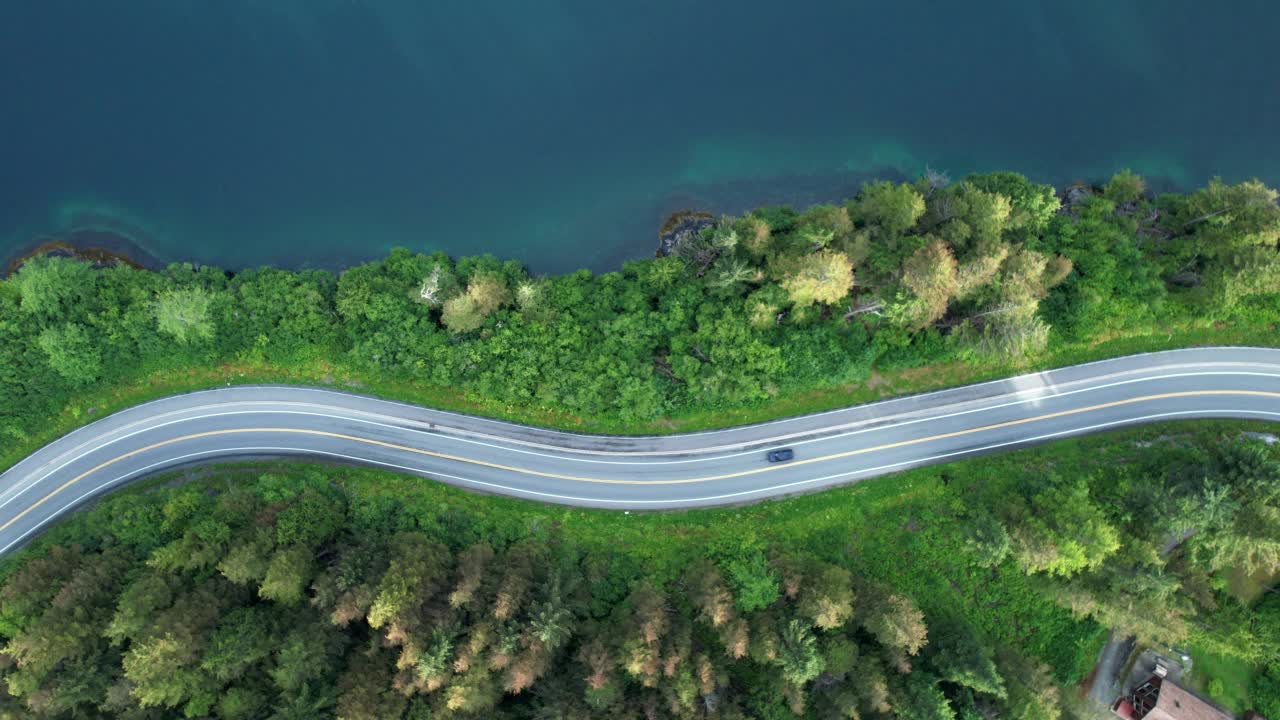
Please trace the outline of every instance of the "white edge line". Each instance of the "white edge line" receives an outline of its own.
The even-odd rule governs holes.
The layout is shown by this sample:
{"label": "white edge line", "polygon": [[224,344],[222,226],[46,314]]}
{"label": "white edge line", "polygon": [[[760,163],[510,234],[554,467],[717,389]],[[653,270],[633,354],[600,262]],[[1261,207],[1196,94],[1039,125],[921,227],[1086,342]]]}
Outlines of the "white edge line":
{"label": "white edge line", "polygon": [[[47,447],[62,442],[109,419],[134,412],[151,405],[177,401],[197,395],[222,394],[265,389],[335,395],[359,401],[403,407],[416,411],[434,413],[515,428],[530,429],[573,437],[599,439],[657,439],[670,437],[710,435],[781,424],[843,412],[858,408],[868,408],[910,400],[955,393],[963,390],[1037,377],[1046,377],[1096,365],[1115,364],[1151,357],[1191,352],[1205,352],[1211,354],[1222,352],[1238,353],[1242,351],[1279,354],[1280,348],[1260,346],[1196,346],[1138,353],[1059,367],[1008,377],[973,383],[800,415],[720,429],[696,431],[674,435],[618,435],[579,433],[429,407],[370,395],[306,385],[262,384],[235,385],[197,390],[159,398],[126,408],[91,423],[83,425],[52,441]],[[1204,365],[1234,362],[1211,360],[1194,364]],[[14,468],[31,459],[30,456],[15,464]],[[1140,367],[1128,372],[1141,372],[1145,369]]]}
{"label": "white edge line", "polygon": [[[1133,378],[1036,397],[1030,397],[938,415],[930,415],[795,441],[790,444],[799,445],[829,441],[864,433],[934,421],[1032,403],[1044,402],[1074,395],[1144,382],[1203,376],[1239,376],[1280,377],[1276,374],[1241,371],[1211,371],[1192,373],[1181,373]],[[125,435],[120,435],[70,458],[40,476],[23,478],[0,492],[9,496],[0,503],[1,510],[26,492],[69,465],[92,453],[142,433],[176,424],[215,417],[246,414],[294,414],[363,423],[374,426],[421,435],[433,435],[432,431],[379,422],[357,417],[314,412],[263,409],[259,410],[233,411],[195,415],[141,428]],[[759,452],[755,450],[725,453],[717,449],[695,449],[662,452],[667,455],[705,452],[721,452],[703,457],[638,462],[601,460],[585,457],[572,457],[574,449],[564,449],[562,454],[551,454],[474,440],[448,433],[448,439],[493,449],[555,459],[565,459],[577,462],[610,465],[663,465],[686,464],[736,458]],[[790,437],[783,436],[743,442],[761,446],[787,441]],[[793,438],[825,432],[821,428],[796,434]],[[378,415],[353,409],[356,415]],[[863,420],[855,424],[866,424],[873,420]],[[285,401],[279,404],[302,404]],[[0,475],[0,483],[4,478],[7,472]],[[616,455],[626,455],[623,450]]]}
{"label": "white edge line", "polygon": [[84,493],[55,511],[18,537],[0,549],[0,556],[4,555],[9,549],[76,506],[86,498],[163,465],[180,464],[183,460],[205,455],[269,452],[337,457],[368,465],[376,465],[403,470],[427,478],[444,477],[470,485],[481,486],[517,495],[541,497],[599,509],[609,509],[619,506],[683,504],[692,507],[703,507],[733,498],[741,498],[763,494],[769,497],[787,489],[844,478],[876,475],[899,468],[935,464],[938,460],[966,455],[972,455],[1007,446],[1025,444],[1127,424],[1140,424],[1168,417],[1191,415],[1202,417],[1239,417],[1243,415],[1280,417],[1280,413],[1264,411],[1225,409],[1176,411],[1123,419],[1049,433],[867,468],[732,493],[696,498],[661,500],[630,500],[586,498],[529,490],[340,453],[325,451],[278,447],[249,447],[203,451],[160,461],[117,477]]}

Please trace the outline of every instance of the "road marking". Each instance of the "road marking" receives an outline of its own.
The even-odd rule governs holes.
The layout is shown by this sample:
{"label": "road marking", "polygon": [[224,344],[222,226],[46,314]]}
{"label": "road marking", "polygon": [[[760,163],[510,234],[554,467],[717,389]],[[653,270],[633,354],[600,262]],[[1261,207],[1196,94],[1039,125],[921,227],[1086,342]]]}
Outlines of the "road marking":
{"label": "road marking", "polygon": [[926,465],[942,460],[967,457],[1014,445],[1027,444],[1129,424],[1150,422],[1179,416],[1194,415],[1199,417],[1219,415],[1235,417],[1246,415],[1280,419],[1280,413],[1257,410],[1207,409],[1193,411],[1177,411],[1141,416],[1063,430],[1035,436],[927,456],[866,468],[736,492],[691,498],[630,500],[562,495],[490,482],[373,459],[333,452],[289,447],[240,447],[197,452],[166,459],[121,475],[81,494],[58,511],[40,521],[0,549],[1,556],[52,521],[68,508],[74,507],[90,496],[103,492],[120,483],[145,474],[150,470],[178,461],[223,453],[279,453],[321,455],[390,468],[429,478],[455,480],[464,485],[483,487],[521,497],[580,503],[605,503],[615,506],[655,506],[679,504],[697,506],[760,495],[761,500],[778,491],[862,475],[869,476],[908,467]]}
{"label": "road marking", "polygon": [[[5,488],[0,495],[0,509],[5,508],[28,490],[63,468],[87,454],[137,435],[180,423],[237,414],[304,414],[319,417],[346,420],[422,434],[430,434],[431,431],[399,424],[387,424],[355,416],[364,415],[392,420],[405,419],[353,409],[349,415],[334,415],[323,413],[286,410],[245,411],[208,413],[188,416],[162,423],[144,426],[145,421],[137,421],[121,429],[143,426],[132,432],[120,435],[66,460],[40,477],[27,476],[23,481]],[[657,456],[690,452],[702,453],[721,452],[735,446],[717,446],[692,449],[687,451],[620,451],[616,452],[590,451],[566,447],[560,449],[567,460],[600,464],[634,465],[647,464],[684,464],[740,457],[754,453],[754,450],[669,461],[648,461],[641,463],[630,461],[608,461],[577,457],[573,455],[583,453],[649,456]],[[883,429],[884,425],[874,424],[868,419],[821,430],[805,431],[741,442],[737,445],[761,446],[786,442],[797,445],[824,442]],[[1135,378],[1058,392],[1053,395],[1054,399],[1126,385],[1189,377],[1199,377],[1216,375],[1273,377],[1280,377],[1274,374],[1242,371],[1211,371],[1195,373],[1176,373]],[[893,421],[895,428],[1019,405],[1038,405],[1039,399],[1025,398],[943,414]],[[556,456],[513,447],[504,447],[470,439],[456,433],[445,433],[452,441],[497,448],[507,451],[547,457]],[[214,405],[209,407],[265,405],[275,405],[268,401],[237,401]],[[511,443],[538,446],[556,450],[555,446],[514,440],[505,440]],[[191,408],[164,414],[158,417],[184,414],[200,408]],[[310,407],[311,403],[284,402],[280,405]],[[827,432],[834,428],[847,428],[833,434],[819,434],[811,439],[807,436]],[[469,433],[481,438],[495,437],[482,433]],[[0,478],[13,474],[16,466],[5,473]],[[74,450],[61,454],[58,459],[66,458]],[[1257,365],[1249,363],[1225,363],[1249,366]],[[867,426],[854,430],[846,429],[859,425]],[[84,443],[77,451],[93,443]]]}
{"label": "road marking", "polygon": [[1277,392],[1242,390],[1201,390],[1164,393],[1119,400],[960,430],[847,451],[716,475],[679,479],[642,481],[586,477],[531,470],[340,433],[296,428],[239,428],[209,431],[176,437],[139,448],[106,460],[72,478],[30,505],[0,526],[1,533],[39,506],[89,475],[128,458],[168,445],[208,437],[252,433],[284,433],[334,438],[522,474],[574,482],[619,485],[677,485],[703,483],[777,471],[784,469],[945,439],[1121,406],[1164,399],[1199,396],[1255,396],[1280,398]]}

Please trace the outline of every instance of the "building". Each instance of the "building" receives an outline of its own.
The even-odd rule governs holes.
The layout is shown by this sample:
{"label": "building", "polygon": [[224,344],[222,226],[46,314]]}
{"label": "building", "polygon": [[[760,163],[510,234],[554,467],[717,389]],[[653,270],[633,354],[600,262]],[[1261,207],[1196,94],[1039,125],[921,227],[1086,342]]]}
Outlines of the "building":
{"label": "building", "polygon": [[1233,720],[1233,716],[1157,673],[1138,685],[1131,691],[1117,700],[1112,707],[1112,712],[1125,720]]}

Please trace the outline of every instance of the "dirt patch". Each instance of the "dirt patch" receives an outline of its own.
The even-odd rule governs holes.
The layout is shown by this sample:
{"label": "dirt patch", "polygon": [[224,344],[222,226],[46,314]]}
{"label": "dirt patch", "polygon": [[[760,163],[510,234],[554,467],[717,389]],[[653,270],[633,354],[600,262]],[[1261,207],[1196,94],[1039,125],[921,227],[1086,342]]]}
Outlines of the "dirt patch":
{"label": "dirt patch", "polygon": [[876,390],[883,388],[891,388],[891,383],[876,371],[872,371],[870,375],[864,383],[864,385],[867,389]]}
{"label": "dirt patch", "polygon": [[1156,437],[1150,440],[1139,441],[1135,441],[1134,444],[1136,447],[1147,448],[1160,444],[1166,444],[1177,439],[1179,436],[1164,434]]}

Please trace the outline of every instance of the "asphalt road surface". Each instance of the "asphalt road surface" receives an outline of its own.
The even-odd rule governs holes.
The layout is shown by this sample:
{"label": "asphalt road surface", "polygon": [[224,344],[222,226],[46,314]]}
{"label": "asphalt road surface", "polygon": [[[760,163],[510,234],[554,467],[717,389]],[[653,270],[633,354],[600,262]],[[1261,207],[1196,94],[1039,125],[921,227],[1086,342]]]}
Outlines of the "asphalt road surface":
{"label": "asphalt road surface", "polygon": [[[1131,356],[816,414],[717,431],[667,436],[621,437],[564,433],[315,388],[271,386],[232,387],[169,397],[131,408],[94,422],[46,446],[0,476],[0,555],[21,544],[61,515],[89,499],[147,475],[180,466],[234,458],[296,456],[364,464],[417,474],[470,489],[556,503],[619,509],[646,510],[734,504],[826,488],[908,468],[1128,425],[1176,419],[1211,418],[1280,419],[1280,349],[1199,348]],[[793,447],[794,461],[769,464],[767,449]]]}

